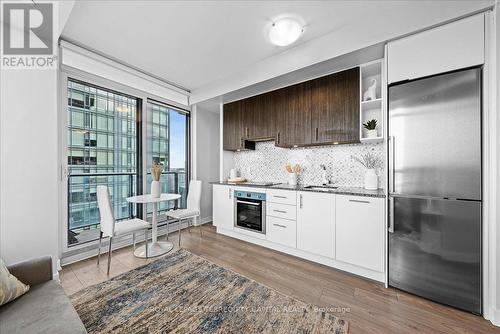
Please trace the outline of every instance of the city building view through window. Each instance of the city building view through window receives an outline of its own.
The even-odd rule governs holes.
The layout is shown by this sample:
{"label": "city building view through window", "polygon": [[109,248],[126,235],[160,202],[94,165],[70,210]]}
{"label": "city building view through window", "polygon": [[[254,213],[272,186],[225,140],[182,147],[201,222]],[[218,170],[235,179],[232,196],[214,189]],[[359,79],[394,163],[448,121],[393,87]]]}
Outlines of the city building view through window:
{"label": "city building view through window", "polygon": [[[100,218],[97,204],[96,189],[99,184],[108,186],[114,217],[118,221],[136,216],[136,207],[126,201],[127,197],[139,194],[138,189],[145,193],[150,191],[151,176],[150,169],[153,161],[162,164],[164,169],[161,180],[162,192],[179,193],[183,196],[177,203],[163,204],[159,208],[160,212],[171,209],[175,206],[185,207],[187,176],[187,132],[188,118],[186,114],[161,104],[147,102],[147,164],[142,169],[142,158],[138,149],[142,144],[139,127],[142,122],[138,117],[139,99],[130,96],[74,80],[68,78],[68,140],[67,160],[68,168],[68,246],[73,246],[98,239]],[[146,189],[142,189],[141,178],[143,172],[146,177]],[[151,213],[152,207],[146,210]]]}
{"label": "city building view through window", "polygon": [[[164,202],[158,204],[158,210],[160,213],[173,208],[177,205],[179,207],[184,208],[186,204],[187,190],[187,141],[187,114],[167,106],[157,103],[149,101],[147,109],[148,111],[148,127],[147,131],[148,137],[146,166],[147,178],[147,191],[149,194],[152,179],[151,172],[151,167],[153,163],[157,163],[163,166],[163,171],[160,181],[162,193],[179,193],[182,197],[177,203],[173,202]],[[148,205],[147,211],[148,215],[152,213],[152,205]]]}

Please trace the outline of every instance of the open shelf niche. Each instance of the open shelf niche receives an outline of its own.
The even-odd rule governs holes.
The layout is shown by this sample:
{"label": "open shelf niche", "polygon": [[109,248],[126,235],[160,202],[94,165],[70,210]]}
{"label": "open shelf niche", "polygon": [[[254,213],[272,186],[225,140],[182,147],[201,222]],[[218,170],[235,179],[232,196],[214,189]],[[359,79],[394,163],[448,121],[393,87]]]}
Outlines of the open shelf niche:
{"label": "open shelf niche", "polygon": [[[360,140],[363,142],[382,141],[384,132],[383,116],[382,79],[382,60],[377,60],[360,66],[360,72],[360,114]],[[377,137],[368,137],[366,128],[364,129],[363,124],[372,119],[377,119]],[[375,99],[365,99],[365,93],[375,80],[376,82],[375,95]]]}

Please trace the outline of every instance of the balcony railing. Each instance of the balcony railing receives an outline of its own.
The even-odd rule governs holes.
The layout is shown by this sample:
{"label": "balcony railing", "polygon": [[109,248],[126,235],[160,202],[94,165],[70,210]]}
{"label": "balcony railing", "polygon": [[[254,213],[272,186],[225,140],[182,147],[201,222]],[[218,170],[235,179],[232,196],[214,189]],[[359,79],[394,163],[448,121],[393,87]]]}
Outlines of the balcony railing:
{"label": "balcony railing", "polygon": [[[126,201],[126,198],[137,194],[137,173],[84,173],[82,174],[71,174],[68,179],[68,245],[72,246],[81,243],[96,240],[98,237],[97,229],[99,225],[100,218],[97,201],[96,190],[98,185],[104,185],[108,186],[112,208],[117,221],[131,218],[137,215],[137,209],[135,205]],[[161,179],[162,192],[175,193],[181,194],[180,207],[185,207],[187,191],[186,186],[186,175],[185,171],[165,171]],[[158,208],[160,212],[169,210],[174,208],[177,203],[161,203]],[[147,174],[147,185],[144,193],[150,193],[151,175]],[[146,212],[150,213],[152,208],[147,207]]]}

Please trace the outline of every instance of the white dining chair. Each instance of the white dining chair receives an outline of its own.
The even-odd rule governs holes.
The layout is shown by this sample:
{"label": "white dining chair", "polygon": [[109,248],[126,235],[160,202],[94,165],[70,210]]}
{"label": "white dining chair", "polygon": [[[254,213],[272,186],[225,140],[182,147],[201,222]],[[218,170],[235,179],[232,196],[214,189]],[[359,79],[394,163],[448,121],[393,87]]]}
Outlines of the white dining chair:
{"label": "white dining chair", "polygon": [[102,237],[109,237],[109,246],[108,255],[107,274],[109,275],[110,268],[113,238],[120,237],[132,233],[134,248],[135,250],[135,233],[141,230],[144,230],[146,247],[145,246],[146,254],[146,259],[148,256],[148,250],[147,243],[148,229],[151,225],[149,222],[136,218],[120,221],[116,223],[113,213],[109,197],[108,187],[101,185],[97,187],[97,198],[100,217],[100,227],[99,246],[97,262],[99,266],[100,258]]}
{"label": "white dining chair", "polygon": [[[189,231],[195,219],[200,216],[200,202],[201,198],[202,182],[198,180],[190,180],[189,185],[187,199],[187,205],[186,209],[179,209],[167,211],[166,215],[171,218],[178,220],[179,232],[178,243],[180,248],[181,240],[181,226],[184,221],[188,221],[188,225]],[[200,236],[202,236],[202,231],[200,226]]]}

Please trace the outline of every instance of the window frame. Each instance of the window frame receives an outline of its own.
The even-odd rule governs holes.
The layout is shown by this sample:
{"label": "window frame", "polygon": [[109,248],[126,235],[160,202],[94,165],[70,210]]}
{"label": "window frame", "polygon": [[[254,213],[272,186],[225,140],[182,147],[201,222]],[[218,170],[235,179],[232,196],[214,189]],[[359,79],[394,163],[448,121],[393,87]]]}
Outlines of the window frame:
{"label": "window frame", "polygon": [[[62,261],[67,257],[79,256],[83,258],[89,256],[94,253],[98,246],[98,240],[70,246],[68,244],[67,226],[68,218],[68,171],[67,156],[68,134],[67,87],[69,79],[82,82],[136,98],[138,102],[137,113],[138,124],[135,132],[140,138],[137,148],[137,170],[141,170],[141,173],[137,173],[137,194],[141,194],[146,189],[147,172],[145,167],[147,162],[147,121],[148,117],[147,108],[147,100],[156,102],[185,113],[187,117],[186,146],[187,167],[186,174],[189,183],[192,171],[191,160],[191,107],[180,104],[144,91],[138,90],[130,87],[65,65],[61,65],[58,78],[58,133],[58,146],[59,184],[58,188],[59,226],[59,254]],[[131,238],[123,237],[123,241],[118,241],[115,246],[120,247],[131,243]],[[138,206],[137,216],[143,218],[146,210],[141,210]]]}

